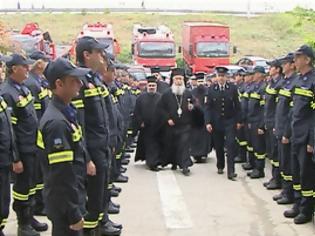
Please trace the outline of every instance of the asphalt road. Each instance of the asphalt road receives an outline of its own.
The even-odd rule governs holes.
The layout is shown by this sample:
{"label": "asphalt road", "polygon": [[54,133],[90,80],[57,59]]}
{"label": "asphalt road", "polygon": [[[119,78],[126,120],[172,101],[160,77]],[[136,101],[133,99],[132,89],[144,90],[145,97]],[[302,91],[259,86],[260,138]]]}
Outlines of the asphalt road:
{"label": "asphalt road", "polygon": [[[198,235],[209,236],[310,236],[315,234],[315,227],[312,223],[297,226],[289,219],[283,218],[283,211],[290,206],[278,206],[271,197],[279,191],[266,191],[261,184],[269,178],[254,180],[250,180],[238,164],[236,169],[239,176],[236,182],[228,181],[225,175],[217,175],[214,156],[212,152],[207,163],[194,165],[191,170],[191,176],[185,177],[178,171],[172,171],[168,169],[155,173],[147,170],[143,163],[130,163],[128,169],[129,183],[120,185],[123,189],[121,195],[112,201],[121,204],[121,214],[110,217],[115,221],[124,224],[123,236],[193,236]],[[5,230],[7,236],[16,235],[16,226],[15,213],[11,211],[9,222]],[[47,232],[40,235],[51,235]],[[39,220],[46,220],[40,216]]]}

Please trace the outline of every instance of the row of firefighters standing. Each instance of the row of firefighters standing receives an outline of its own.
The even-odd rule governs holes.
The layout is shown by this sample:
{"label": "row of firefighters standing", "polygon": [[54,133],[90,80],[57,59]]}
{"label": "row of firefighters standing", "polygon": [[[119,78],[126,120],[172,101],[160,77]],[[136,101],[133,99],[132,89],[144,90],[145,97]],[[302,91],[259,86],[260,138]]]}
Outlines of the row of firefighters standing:
{"label": "row of firefighters standing", "polygon": [[[218,174],[222,174],[225,166],[225,155],[227,159],[227,178],[234,181],[237,176],[234,167],[234,163],[242,163],[243,170],[250,171],[246,174],[252,179],[265,178],[265,162],[266,158],[270,159],[272,166],[272,178],[263,185],[268,189],[282,189],[281,193],[272,198],[279,204],[293,204],[292,208],[284,212],[284,216],[288,218],[294,218],[294,223],[301,224],[311,221],[313,215],[315,182],[314,134],[315,84],[315,71],[313,67],[315,56],[311,47],[304,45],[294,52],[270,62],[270,68],[268,76],[264,67],[259,66],[245,72],[240,71],[231,79],[227,79],[227,70],[223,67],[218,68],[215,76],[204,84],[204,75],[197,74],[197,84],[191,80],[190,87],[180,92],[179,76],[184,81],[184,73],[177,69],[173,71],[171,78],[171,89],[162,94],[156,93],[155,86],[159,87],[159,82],[150,77],[147,86],[148,93],[141,94],[137,100],[134,114],[135,130],[140,130],[136,155],[136,160],[146,160],[150,170],[159,170],[159,166],[163,166],[172,163],[174,171],[179,165],[185,175],[189,175],[189,168],[191,166],[190,155],[199,161],[202,156],[207,156],[213,146],[216,151]],[[212,141],[208,142],[210,132]]]}
{"label": "row of firefighters standing", "polygon": [[[37,221],[34,217],[34,209],[40,215],[47,215],[52,224],[52,235],[120,235],[123,225],[112,222],[108,215],[110,211],[118,213],[120,206],[111,201],[111,196],[117,196],[122,189],[112,183],[117,182],[128,182],[128,177],[123,175],[126,169],[123,165],[128,163],[127,146],[131,144],[127,137],[131,112],[140,91],[135,88],[131,88],[115,79],[115,71],[116,65],[111,55],[106,54],[104,46],[91,37],[83,37],[78,42],[76,49],[77,60],[80,68],[63,58],[47,63],[48,57],[37,51],[28,59],[21,55],[14,54],[0,58],[6,63],[7,77],[1,88],[0,105],[0,188],[1,199],[0,204],[0,235],[4,235],[3,230],[8,218],[11,194],[10,187],[10,170],[14,171],[13,198],[13,208],[17,216],[17,236],[31,236],[40,235],[39,231],[47,231],[48,225]],[[33,66],[29,73],[29,65]]]}

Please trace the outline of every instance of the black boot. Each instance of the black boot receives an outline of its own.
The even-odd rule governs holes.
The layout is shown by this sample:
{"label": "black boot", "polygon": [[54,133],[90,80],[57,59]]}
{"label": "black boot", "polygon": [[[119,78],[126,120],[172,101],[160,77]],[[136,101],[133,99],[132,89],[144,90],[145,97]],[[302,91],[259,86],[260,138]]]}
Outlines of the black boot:
{"label": "black boot", "polygon": [[190,175],[190,169],[188,168],[184,168],[182,171],[183,175],[188,176]]}
{"label": "black boot", "polygon": [[252,170],[253,168],[253,166],[249,163],[244,163],[246,164],[242,164],[242,168],[247,171],[248,170]]}
{"label": "black boot", "polygon": [[17,232],[17,236],[40,236],[40,233],[35,230],[31,225],[19,225],[18,228]]}
{"label": "black boot", "polygon": [[277,204],[282,205],[290,204],[294,203],[294,202],[293,198],[288,197],[287,195],[283,195],[282,198],[281,198],[277,200]]}
{"label": "black boot", "polygon": [[272,190],[281,189],[281,183],[274,178],[275,179],[272,179],[266,187],[268,190]]}
{"label": "black boot", "polygon": [[117,177],[117,178],[115,182],[118,183],[127,183],[129,179],[128,177],[121,174]]}
{"label": "black boot", "polygon": [[111,197],[118,197],[119,196],[119,192],[113,189],[111,189],[110,192]]}
{"label": "black boot", "polygon": [[121,229],[113,227],[113,226],[108,220],[105,224],[101,225],[100,230],[100,235],[111,236],[119,236],[121,233]]}
{"label": "black boot", "polygon": [[273,196],[273,200],[276,201],[282,198],[283,197],[283,193],[282,192]]}
{"label": "black boot", "polygon": [[48,230],[48,225],[45,223],[41,223],[38,221],[33,217],[31,221],[31,225],[35,230],[39,232],[43,232]]}
{"label": "black boot", "polygon": [[113,185],[112,189],[113,189],[118,192],[121,193],[122,190],[123,189],[117,186]]}
{"label": "black boot", "polygon": [[18,223],[17,236],[37,236],[41,235],[31,226],[32,219],[32,216],[30,207],[28,207],[22,206],[24,207],[19,207],[16,211],[17,219]]}
{"label": "black boot", "polygon": [[119,214],[120,210],[120,209],[116,207],[111,203],[113,202],[109,202],[108,210],[108,214]]}
{"label": "black boot", "polygon": [[294,204],[292,208],[288,210],[287,210],[284,212],[284,216],[287,218],[294,218],[298,216],[300,212],[299,213],[299,208],[297,204]]}
{"label": "black boot", "polygon": [[294,223],[297,224],[304,224],[309,222],[312,221],[312,215],[306,215],[302,213],[299,213],[294,219]]}
{"label": "black boot", "polygon": [[250,178],[252,179],[256,179],[265,177],[265,174],[263,170],[254,169],[250,174]]}

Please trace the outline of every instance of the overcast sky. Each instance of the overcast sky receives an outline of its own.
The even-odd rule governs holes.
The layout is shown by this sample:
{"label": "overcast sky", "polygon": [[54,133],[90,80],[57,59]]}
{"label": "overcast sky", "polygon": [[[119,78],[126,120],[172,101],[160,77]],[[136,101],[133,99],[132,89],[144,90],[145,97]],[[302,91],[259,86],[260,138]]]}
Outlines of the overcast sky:
{"label": "overcast sky", "polygon": [[[303,7],[315,9],[315,0],[144,0],[145,6],[146,8],[175,9],[214,10],[239,11],[247,11],[249,5],[252,11],[283,11],[290,10],[299,5]],[[22,8],[31,8],[32,5],[39,8],[43,5],[47,8],[93,8],[116,7],[140,7],[143,0],[19,0]],[[0,0],[0,8],[16,8],[18,0]]]}

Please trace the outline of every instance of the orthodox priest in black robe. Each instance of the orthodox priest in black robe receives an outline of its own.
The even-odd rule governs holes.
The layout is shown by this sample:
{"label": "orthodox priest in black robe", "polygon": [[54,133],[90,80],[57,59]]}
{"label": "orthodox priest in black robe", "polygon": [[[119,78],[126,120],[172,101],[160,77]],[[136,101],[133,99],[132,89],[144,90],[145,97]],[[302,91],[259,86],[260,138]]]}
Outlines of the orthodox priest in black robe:
{"label": "orthodox priest in black robe", "polygon": [[159,159],[159,146],[157,141],[156,132],[156,127],[155,122],[157,119],[156,112],[156,108],[159,101],[161,97],[161,93],[157,93],[157,81],[155,76],[149,76],[147,79],[147,92],[143,93],[137,98],[134,113],[134,122],[133,120],[134,128],[134,132],[139,132],[139,134],[136,153],[135,157],[135,161],[146,161],[147,166],[153,171],[157,171],[159,170],[158,166],[162,163]]}
{"label": "orthodox priest in black robe", "polygon": [[177,68],[172,70],[171,79],[171,89],[163,93],[163,94],[158,105],[158,109],[161,127],[159,126],[161,132],[160,135],[160,141],[162,141],[162,148],[161,157],[163,161],[162,165],[165,166],[172,163],[172,169],[175,170],[179,166],[182,170],[184,175],[188,176],[190,172],[189,167],[193,165],[190,155],[189,145],[192,122],[192,115],[195,108],[193,104],[193,98],[191,92],[185,86],[185,75],[184,70]]}
{"label": "orthodox priest in black robe", "polygon": [[162,94],[170,88],[169,84],[165,82],[160,72],[161,72],[160,68],[158,67],[155,67],[151,68],[151,74],[156,77],[157,81],[157,93],[158,91],[161,95]]}
{"label": "orthodox priest in black robe", "polygon": [[197,73],[194,78],[196,82],[197,87],[192,89],[192,94],[196,104],[202,111],[198,117],[194,117],[192,125],[190,147],[191,156],[193,156],[197,163],[201,163],[205,162],[206,158],[211,151],[212,147],[211,142],[211,135],[206,129],[204,125],[205,121],[204,116],[205,106],[207,102],[207,97],[208,89],[205,85],[205,73]]}

